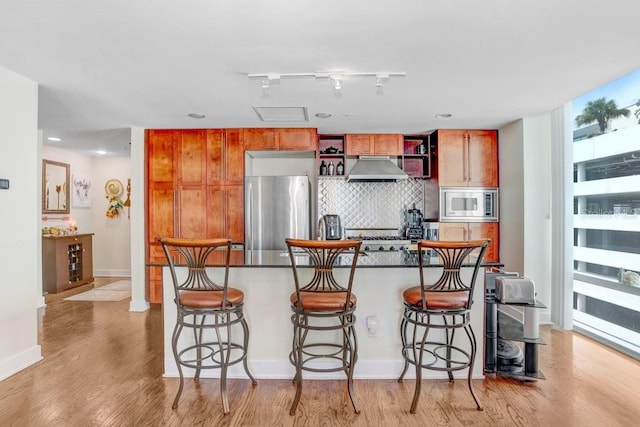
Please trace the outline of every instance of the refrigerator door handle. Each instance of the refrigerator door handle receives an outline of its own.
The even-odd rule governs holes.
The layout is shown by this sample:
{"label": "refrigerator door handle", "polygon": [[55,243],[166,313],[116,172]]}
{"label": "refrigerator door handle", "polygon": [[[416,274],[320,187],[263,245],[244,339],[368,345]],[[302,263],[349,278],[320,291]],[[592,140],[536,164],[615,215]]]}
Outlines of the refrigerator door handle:
{"label": "refrigerator door handle", "polygon": [[247,218],[248,224],[245,225],[246,229],[251,231],[249,234],[250,238],[248,244],[248,249],[252,251],[254,247],[253,242],[254,236],[252,224],[253,219],[252,210],[252,183],[247,183],[247,196],[246,201],[247,207],[246,205],[247,214],[244,216]]}

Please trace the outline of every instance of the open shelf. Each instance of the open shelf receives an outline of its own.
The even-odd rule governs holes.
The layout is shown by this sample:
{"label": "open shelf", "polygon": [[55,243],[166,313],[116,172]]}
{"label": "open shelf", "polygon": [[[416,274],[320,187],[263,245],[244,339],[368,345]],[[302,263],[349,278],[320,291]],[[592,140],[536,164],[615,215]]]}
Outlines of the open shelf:
{"label": "open shelf", "polygon": [[430,178],[432,174],[433,147],[431,143],[429,135],[421,135],[409,136],[404,136],[403,145],[402,168],[410,177],[417,178]]}
{"label": "open shelf", "polygon": [[[345,148],[344,135],[318,135],[317,156],[316,155],[317,165],[316,163],[318,177],[325,177],[344,176],[346,167]],[[328,175],[328,165],[332,162],[334,166],[334,175]],[[327,174],[321,174],[321,167],[323,160],[327,168]],[[342,163],[342,173],[338,173],[338,165]]]}
{"label": "open shelf", "polygon": [[[546,308],[543,304],[537,301],[531,304],[505,303],[498,302],[493,296],[485,298],[485,372],[524,381],[531,381],[545,379],[544,375],[538,368],[538,352],[539,346],[545,344],[541,338],[524,338],[524,327],[522,322],[510,316],[499,309],[499,305],[506,305],[534,309]],[[497,355],[500,341],[508,341],[522,344],[512,344],[518,346],[522,352],[517,358],[523,357],[516,363],[510,364]]]}

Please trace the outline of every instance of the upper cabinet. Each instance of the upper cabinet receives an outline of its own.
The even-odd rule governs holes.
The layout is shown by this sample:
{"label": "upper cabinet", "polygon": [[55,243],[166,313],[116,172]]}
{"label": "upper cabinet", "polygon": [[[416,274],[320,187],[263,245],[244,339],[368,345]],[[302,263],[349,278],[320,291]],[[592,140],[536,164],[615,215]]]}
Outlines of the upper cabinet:
{"label": "upper cabinet", "polygon": [[274,150],[284,150],[315,151],[317,143],[317,132],[315,128],[249,128],[243,130],[243,140],[244,150],[251,151]]}
{"label": "upper cabinet", "polygon": [[499,186],[498,177],[498,156],[497,131],[493,130],[437,130],[438,171],[439,186],[462,186],[495,187]]}
{"label": "upper cabinet", "polygon": [[403,152],[403,136],[399,134],[347,134],[345,137],[346,155],[350,156],[369,155],[379,155],[400,156]]}

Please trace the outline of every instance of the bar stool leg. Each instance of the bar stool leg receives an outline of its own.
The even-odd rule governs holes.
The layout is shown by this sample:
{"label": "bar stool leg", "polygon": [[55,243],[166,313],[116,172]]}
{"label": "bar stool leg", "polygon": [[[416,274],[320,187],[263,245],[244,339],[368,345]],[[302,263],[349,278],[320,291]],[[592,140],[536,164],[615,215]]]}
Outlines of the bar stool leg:
{"label": "bar stool leg", "polygon": [[[446,357],[446,365],[448,369],[451,369],[452,352],[453,340],[454,342],[455,329],[449,329],[448,327],[447,316],[443,316],[443,322],[445,326],[445,333],[447,346]],[[450,370],[447,371],[448,377],[450,382],[454,382],[453,372]],[[455,323],[455,319],[451,322]]]}
{"label": "bar stool leg", "polygon": [[[417,358],[414,359],[416,363],[416,382],[414,394],[410,410],[410,413],[415,414],[421,391],[422,374],[422,370],[424,351],[426,341],[429,330],[426,326],[425,328],[419,348],[419,353],[417,354]],[[414,350],[416,346],[414,339]],[[414,338],[416,335],[414,332]]]}
{"label": "bar stool leg", "polygon": [[174,360],[176,361],[177,367],[179,373],[180,381],[178,390],[172,405],[172,409],[176,409],[183,389],[184,383],[184,378],[181,363],[179,362],[179,358],[177,348],[177,344],[178,338],[182,330],[182,326],[176,322],[172,336],[172,348],[174,356]]}
{"label": "bar stool leg", "polygon": [[251,373],[248,367],[248,362],[247,353],[249,337],[249,329],[246,320],[243,315],[241,322],[244,334],[243,349],[244,353],[243,358],[243,362],[244,370],[254,386],[258,384],[256,380]]}
{"label": "bar stool leg", "polygon": [[477,410],[482,411],[484,410],[480,403],[475,393],[472,383],[472,370],[477,350],[477,344],[476,340],[475,335],[470,325],[466,325],[464,329],[469,339],[471,347],[470,362],[468,369],[468,386],[474,400],[477,406]]}
{"label": "bar stool leg", "polygon": [[296,385],[296,393],[290,409],[290,414],[291,416],[295,415],[296,410],[302,394],[302,384],[303,380],[302,375],[303,351],[304,343],[306,336],[306,330],[303,330],[300,324],[305,322],[305,317],[298,314],[294,314],[294,331],[292,355],[296,371],[293,381]]}
{"label": "bar stool leg", "polygon": [[351,324],[348,328],[347,333],[347,337],[349,349],[349,359],[348,364],[349,367],[347,372],[348,376],[348,391],[354,410],[356,414],[360,414],[361,412],[358,406],[353,388],[353,370],[356,362],[357,356],[357,339],[356,332],[353,326],[353,319],[350,319]]}
{"label": "bar stool leg", "polygon": [[202,358],[202,350],[201,346],[206,315],[201,315],[200,327],[197,327],[198,315],[193,314],[193,322],[194,326],[193,330],[194,334],[194,339],[196,347],[197,366],[194,377],[194,382],[199,382],[199,379],[201,371],[200,367]]}
{"label": "bar stool leg", "polygon": [[[223,412],[226,416],[230,411],[226,387],[228,364],[231,351],[230,343],[232,342],[231,331],[229,323],[229,314],[215,314],[215,330],[217,339],[219,346],[220,362],[221,366],[220,387],[221,398],[223,405]],[[227,334],[226,336],[227,342],[226,346],[220,333],[221,326],[225,328]],[[220,319],[221,316],[222,322]]]}
{"label": "bar stool leg", "polygon": [[407,345],[407,341],[406,337],[408,324],[406,317],[407,315],[407,311],[405,307],[403,316],[400,327],[400,333],[402,345],[402,353],[404,360],[404,366],[402,371],[397,381],[402,384],[404,376],[408,370],[409,364],[406,353],[408,349]]}

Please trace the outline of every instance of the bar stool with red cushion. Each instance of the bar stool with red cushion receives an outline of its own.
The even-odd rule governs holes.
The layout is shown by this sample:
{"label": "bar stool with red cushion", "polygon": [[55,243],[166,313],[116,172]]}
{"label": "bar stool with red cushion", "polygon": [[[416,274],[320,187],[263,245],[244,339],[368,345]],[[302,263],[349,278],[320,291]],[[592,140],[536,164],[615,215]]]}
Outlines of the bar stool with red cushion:
{"label": "bar stool with red cushion", "polygon": [[[331,241],[286,239],[295,283],[295,292],[290,295],[294,333],[290,360],[297,370],[294,379],[296,386],[296,393],[289,413],[294,416],[301,397],[303,384],[302,371],[321,372],[333,372],[344,371],[347,377],[347,389],[355,412],[360,414],[353,390],[353,371],[357,358],[357,341],[355,329],[355,319],[356,297],[351,291],[361,242],[353,240],[337,240]],[[317,335],[335,337],[336,332],[342,337],[337,341],[317,341]],[[345,265],[347,271],[341,272],[339,281],[334,274],[336,265]]]}
{"label": "bar stool with red cushion", "polygon": [[[477,345],[475,336],[470,324],[470,318],[475,282],[485,252],[490,239],[468,241],[437,241],[423,240],[418,242],[418,261],[420,285],[405,289],[403,293],[404,313],[401,326],[402,354],[405,362],[403,370],[398,380],[401,383],[410,363],[416,367],[416,384],[410,412],[415,413],[420,394],[423,368],[438,371],[446,371],[450,381],[453,381],[453,371],[468,369],[468,386],[478,410],[483,410],[472,386],[472,368],[475,360]],[[425,250],[434,250],[442,264],[440,277],[433,284],[425,283]],[[469,344],[469,349],[463,348],[454,342],[455,333],[459,328],[465,331]],[[443,330],[445,335],[429,336],[430,329]],[[463,264],[468,265],[472,274],[460,275]],[[429,268],[431,272],[438,268]]]}
{"label": "bar stool with red cushion", "polygon": [[[175,302],[177,310],[177,317],[172,336],[172,348],[180,377],[180,385],[172,406],[176,409],[184,386],[183,366],[195,369],[194,381],[199,381],[201,369],[221,369],[220,388],[224,414],[230,413],[226,387],[227,371],[229,366],[242,362],[246,373],[254,386],[256,381],[247,367],[247,352],[249,337],[249,330],[243,313],[244,293],[240,290],[228,286],[229,269],[231,250],[231,240],[226,238],[208,239],[191,239],[158,237],[168,261],[175,293]],[[192,340],[179,348],[178,343],[184,328],[192,329],[193,335]],[[232,327],[238,324],[242,327],[241,340],[234,340],[235,334]],[[186,268],[184,274],[177,269],[183,261]]]}

